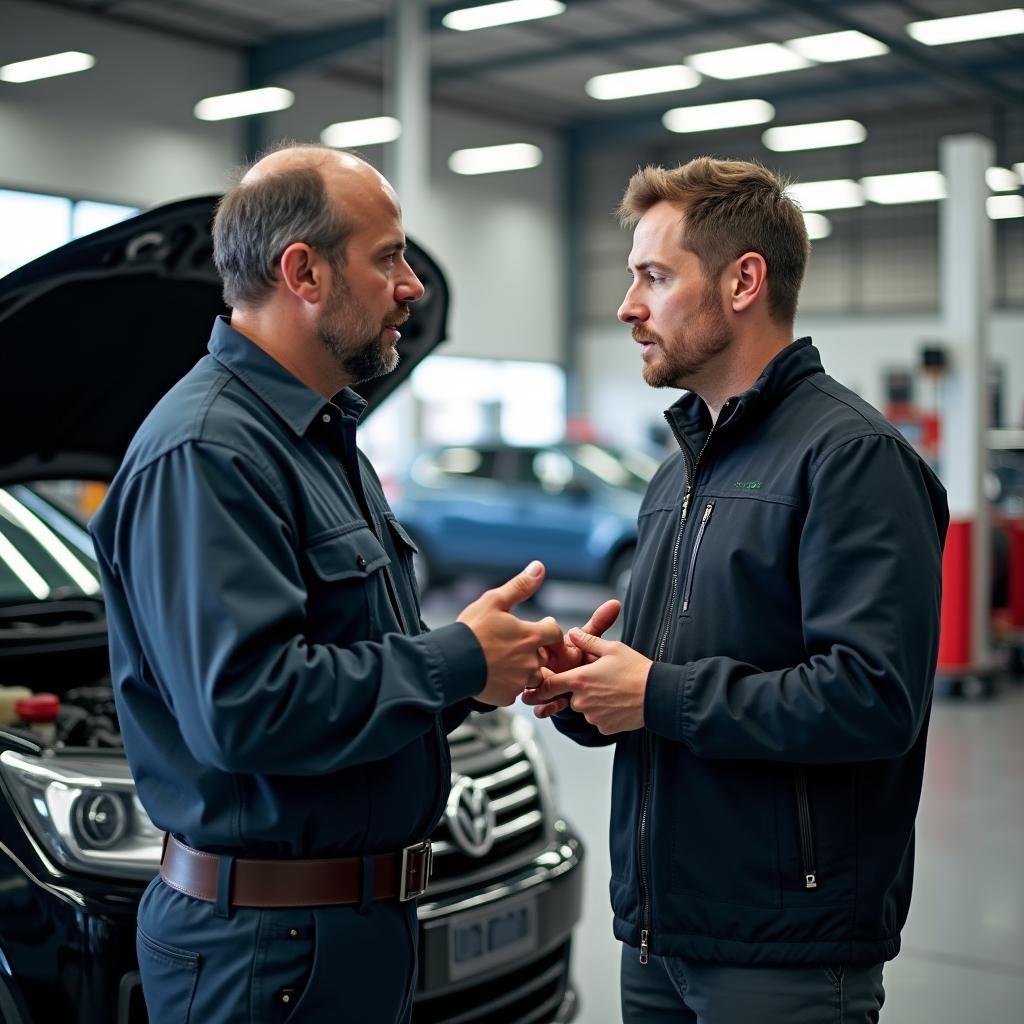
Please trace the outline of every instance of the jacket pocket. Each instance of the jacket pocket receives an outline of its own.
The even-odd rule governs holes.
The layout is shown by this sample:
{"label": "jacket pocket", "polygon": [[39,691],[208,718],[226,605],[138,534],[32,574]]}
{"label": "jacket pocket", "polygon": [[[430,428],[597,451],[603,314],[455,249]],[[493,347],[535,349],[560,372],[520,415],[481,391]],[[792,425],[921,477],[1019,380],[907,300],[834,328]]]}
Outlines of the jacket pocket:
{"label": "jacket pocket", "polygon": [[347,643],[370,638],[376,633],[375,625],[392,620],[384,573],[391,560],[371,529],[361,523],[339,528],[312,538],[304,547],[308,596],[306,604],[309,640],[320,643]]}
{"label": "jacket pocket", "polygon": [[159,1007],[160,1014],[159,1019],[167,1024],[188,1024],[190,1017],[200,965],[200,955],[165,944],[151,937],[139,927],[136,936],[136,951],[147,1004],[154,1008]]}
{"label": "jacket pocket", "polygon": [[695,540],[688,559],[686,576],[682,592],[681,613],[685,614],[689,612],[692,603],[694,579],[697,561],[709,522],[715,506],[715,501],[709,501],[705,505]]}
{"label": "jacket pocket", "polygon": [[414,556],[419,554],[419,549],[407,531],[392,514],[386,514],[385,519],[387,526],[391,532],[402,569],[414,592],[418,595],[419,589],[415,569]]}
{"label": "jacket pocket", "polygon": [[804,887],[809,890],[817,888],[817,875],[814,842],[813,827],[805,773],[799,768],[794,770],[794,778],[801,858],[803,873]]}

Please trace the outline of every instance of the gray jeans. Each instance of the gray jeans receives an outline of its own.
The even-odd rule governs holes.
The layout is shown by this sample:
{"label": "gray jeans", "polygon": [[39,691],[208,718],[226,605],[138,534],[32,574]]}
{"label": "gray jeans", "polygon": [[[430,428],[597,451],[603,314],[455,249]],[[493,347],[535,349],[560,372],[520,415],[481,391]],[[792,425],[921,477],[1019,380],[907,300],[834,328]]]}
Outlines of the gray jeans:
{"label": "gray jeans", "polygon": [[637,949],[623,945],[621,975],[622,1017],[624,1024],[812,1024],[877,1024],[883,1002],[882,963],[865,967],[815,965],[784,967],[697,963],[679,958],[651,956],[648,965],[640,964]]}

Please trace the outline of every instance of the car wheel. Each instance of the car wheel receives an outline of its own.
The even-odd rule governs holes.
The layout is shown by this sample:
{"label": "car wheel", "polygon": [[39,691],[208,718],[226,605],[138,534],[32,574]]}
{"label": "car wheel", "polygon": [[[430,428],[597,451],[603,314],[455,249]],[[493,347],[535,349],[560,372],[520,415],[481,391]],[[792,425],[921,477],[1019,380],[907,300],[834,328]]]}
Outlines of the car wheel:
{"label": "car wheel", "polygon": [[621,601],[624,599],[630,581],[634,558],[636,551],[635,546],[629,546],[618,553],[612,560],[607,578],[607,582],[614,597]]}

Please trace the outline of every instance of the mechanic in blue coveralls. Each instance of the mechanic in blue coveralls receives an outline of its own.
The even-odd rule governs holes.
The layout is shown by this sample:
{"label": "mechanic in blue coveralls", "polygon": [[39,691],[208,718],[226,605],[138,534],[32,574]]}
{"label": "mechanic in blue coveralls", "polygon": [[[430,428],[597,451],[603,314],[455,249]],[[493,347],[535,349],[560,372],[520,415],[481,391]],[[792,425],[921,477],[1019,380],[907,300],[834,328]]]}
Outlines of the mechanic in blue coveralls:
{"label": "mechanic in blue coveralls", "polygon": [[281,149],[260,160],[220,202],[214,228],[215,256],[232,316],[215,322],[207,354],[157,405],[135,437],[93,526],[109,614],[111,668],[125,748],[140,800],[155,824],[168,833],[161,869],[141,901],[136,947],[151,1021],[233,1024],[292,1020],[378,1023],[409,1020],[414,986],[417,928],[415,897],[426,886],[429,838],[450,791],[450,759],[445,734],[465,718],[471,701],[507,706],[538,675],[542,647],[562,640],[555,621],[522,622],[510,610],[540,587],[544,569],[538,562],[465,608],[454,623],[427,633],[421,622],[407,535],[393,517],[372,467],[356,447],[356,427],[364,402],[348,385],[386,373],[398,362],[399,328],[425,290],[407,262],[398,197],[380,173],[350,154],[309,146]]}

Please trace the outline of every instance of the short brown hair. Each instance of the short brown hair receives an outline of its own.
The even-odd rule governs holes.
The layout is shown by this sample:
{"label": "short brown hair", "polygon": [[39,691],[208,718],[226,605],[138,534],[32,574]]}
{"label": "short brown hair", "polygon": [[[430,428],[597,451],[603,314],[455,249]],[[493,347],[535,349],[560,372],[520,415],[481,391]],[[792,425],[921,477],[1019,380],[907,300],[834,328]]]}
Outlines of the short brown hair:
{"label": "short brown hair", "polygon": [[335,267],[344,263],[346,245],[354,229],[330,197],[316,159],[321,152],[325,156],[336,151],[324,146],[285,144],[270,151],[293,148],[310,150],[310,162],[271,173],[249,182],[239,181],[224,194],[218,205],[213,226],[214,261],[222,279],[224,300],[229,307],[240,305],[257,306],[269,296],[278,274],[277,264],[284,250],[294,242],[304,242],[316,250]]}
{"label": "short brown hair", "polygon": [[747,251],[760,253],[767,263],[768,312],[776,322],[790,324],[795,318],[798,296],[811,248],[802,213],[785,192],[786,182],[758,163],[700,157],[671,169],[650,165],[636,172],[631,178],[617,211],[622,226],[633,226],[652,206],[664,201],[680,206],[685,219],[680,245],[699,257],[706,276],[714,280],[729,262]]}

